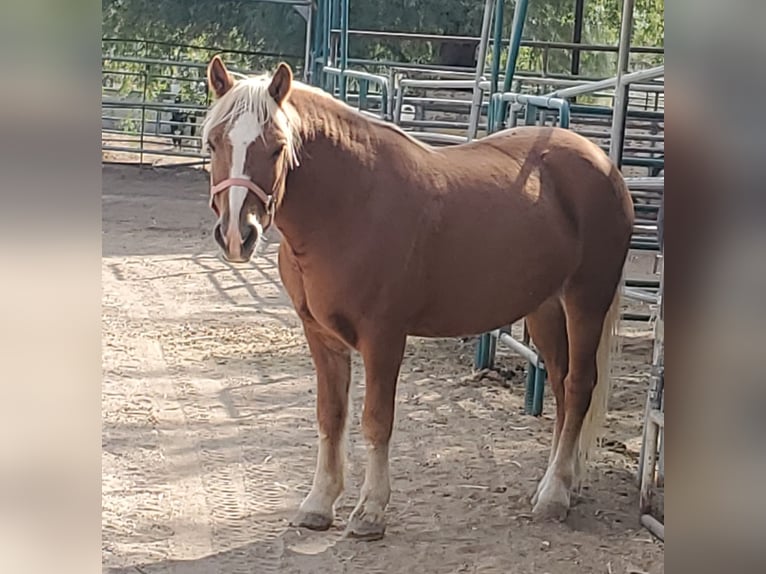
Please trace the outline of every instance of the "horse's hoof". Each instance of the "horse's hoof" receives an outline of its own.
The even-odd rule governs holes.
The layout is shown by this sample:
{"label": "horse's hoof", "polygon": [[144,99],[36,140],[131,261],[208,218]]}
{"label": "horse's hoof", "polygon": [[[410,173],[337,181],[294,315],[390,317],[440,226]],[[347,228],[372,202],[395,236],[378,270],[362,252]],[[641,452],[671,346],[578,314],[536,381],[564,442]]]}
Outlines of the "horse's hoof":
{"label": "horse's hoof", "polygon": [[560,501],[547,501],[547,502],[538,500],[533,509],[533,517],[536,522],[551,521],[555,521],[562,522],[566,520],[569,510],[569,506],[567,503]]}
{"label": "horse's hoof", "polygon": [[379,540],[383,538],[385,533],[385,523],[378,523],[360,520],[352,518],[344,533],[345,537],[350,538],[367,541]]}
{"label": "horse's hoof", "polygon": [[332,524],[333,520],[333,517],[316,512],[306,512],[300,511],[291,522],[291,526],[304,527],[311,530],[322,531],[328,530]]}

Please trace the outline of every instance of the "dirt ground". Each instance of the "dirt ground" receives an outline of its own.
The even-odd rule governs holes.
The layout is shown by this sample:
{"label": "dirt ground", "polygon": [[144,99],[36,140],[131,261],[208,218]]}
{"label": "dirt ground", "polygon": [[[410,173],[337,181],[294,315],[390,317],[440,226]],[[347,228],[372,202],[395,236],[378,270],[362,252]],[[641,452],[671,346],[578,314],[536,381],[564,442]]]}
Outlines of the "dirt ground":
{"label": "dirt ground", "polygon": [[552,422],[552,399],[548,393],[543,418],[523,415],[523,361],[501,350],[498,361],[505,371],[477,380],[471,376],[473,341],[410,339],[398,390],[397,419],[391,455],[392,493],[385,539],[369,543],[341,538],[363,478],[364,444],[358,427],[363,386],[360,361],[355,360],[347,488],[339,504],[337,522],[328,533],[294,529],[287,524],[312,482],[316,442],[313,369],[297,318],[282,289],[276,267],[277,238],[272,237],[252,264],[233,267],[220,259],[210,233],[213,221],[207,205],[207,174],[199,170],[105,165],[103,172],[103,571],[122,574],[295,573],[375,572],[400,573],[663,573],[664,549],[638,526],[635,468],[652,345],[646,325],[623,325],[624,347],[608,420],[608,442],[597,454],[588,485],[564,524],[531,522],[529,498],[546,467]]}

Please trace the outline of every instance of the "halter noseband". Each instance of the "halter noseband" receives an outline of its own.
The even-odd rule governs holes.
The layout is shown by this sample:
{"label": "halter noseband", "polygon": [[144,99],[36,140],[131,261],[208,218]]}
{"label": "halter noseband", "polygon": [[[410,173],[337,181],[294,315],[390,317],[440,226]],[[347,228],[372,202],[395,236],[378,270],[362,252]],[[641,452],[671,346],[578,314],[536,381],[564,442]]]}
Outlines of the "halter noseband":
{"label": "halter noseband", "polygon": [[217,215],[220,215],[215,205],[214,199],[217,194],[233,186],[242,186],[253,192],[263,205],[266,212],[273,219],[272,209],[274,204],[274,195],[268,194],[261,188],[249,179],[245,178],[228,178],[214,185],[211,185],[210,192],[210,206]]}

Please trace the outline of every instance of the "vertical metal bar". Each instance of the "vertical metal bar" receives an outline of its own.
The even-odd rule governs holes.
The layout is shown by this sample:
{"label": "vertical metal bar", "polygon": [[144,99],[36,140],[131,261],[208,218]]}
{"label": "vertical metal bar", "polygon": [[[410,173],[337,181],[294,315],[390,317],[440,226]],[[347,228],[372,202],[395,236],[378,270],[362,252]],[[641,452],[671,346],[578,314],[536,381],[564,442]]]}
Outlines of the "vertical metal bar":
{"label": "vertical metal bar", "polygon": [[479,46],[479,50],[474,80],[473,94],[470,112],[467,139],[470,140],[474,139],[478,130],[478,125],[480,116],[483,92],[480,86],[484,73],[484,68],[486,59],[489,36],[494,4],[495,0],[486,0]]}
{"label": "vertical metal bar", "polygon": [[333,63],[330,61],[331,39],[332,19],[333,7],[336,0],[325,0],[325,16],[323,24],[323,35],[324,65],[329,66]]}
{"label": "vertical metal bar", "polygon": [[380,111],[379,111],[381,119],[385,120],[389,120],[389,109],[388,105],[389,99],[389,95],[388,82],[382,81],[380,84],[380,94],[381,100]]}
{"label": "vertical metal bar", "polygon": [[491,95],[489,99],[489,106],[487,109],[487,134],[495,133],[496,130],[495,125],[495,108],[497,100],[494,95]]}
{"label": "vertical metal bar", "polygon": [[570,125],[570,107],[568,102],[564,101],[561,106],[559,110],[559,127],[563,128],[568,129]]}
{"label": "vertical metal bar", "polygon": [[533,401],[532,404],[533,406],[531,414],[534,416],[541,416],[543,409],[543,404],[546,374],[547,374],[545,368],[538,364],[535,368],[535,377]]}
{"label": "vertical metal bar", "polygon": [[143,85],[141,113],[140,137],[139,164],[141,167],[143,164],[144,138],[147,96],[148,90],[148,84],[150,75],[149,70],[149,66],[148,64],[144,66],[143,75]]}
{"label": "vertical metal bar", "polygon": [[[517,113],[518,109],[518,105],[512,105],[508,108],[509,110],[507,115],[508,119],[507,126],[508,128],[512,128],[517,127],[518,121]],[[498,107],[496,113],[497,121],[502,121],[504,120],[502,112],[500,110],[500,103],[498,103]]]}
{"label": "vertical metal bar", "polygon": [[534,411],[534,397],[536,374],[536,369],[533,363],[528,362],[527,378],[525,392],[525,413],[531,415]]}
{"label": "vertical metal bar", "polygon": [[489,368],[494,368],[498,340],[498,336],[494,333],[490,333],[489,342]]}
{"label": "vertical metal bar", "polygon": [[475,347],[474,366],[474,370],[481,370],[483,362],[483,348],[484,336],[483,334],[478,337]]}
{"label": "vertical metal bar", "polygon": [[502,48],[502,37],[504,14],[504,6],[505,0],[497,0],[495,8],[495,13],[493,41],[491,77],[491,85],[490,96],[497,92],[498,88],[500,68],[500,60]]}
{"label": "vertical metal bar", "polygon": [[326,35],[327,21],[330,0],[317,0],[317,9],[315,25],[316,30],[314,44],[314,76],[313,80],[315,85],[325,88],[327,84],[322,76],[322,70],[327,63],[328,49],[327,50],[328,42]]}
{"label": "vertical metal bar", "polygon": [[[512,81],[516,68],[527,10],[528,4],[528,0],[516,0],[512,25],[508,56],[503,85],[503,92],[507,92],[511,90]],[[499,109],[498,120],[502,122],[505,118],[508,107],[508,102],[502,102]]]}
{"label": "vertical metal bar", "polygon": [[330,22],[328,27],[329,41],[329,46],[328,65],[332,67],[339,67],[340,51],[340,44],[342,33],[340,30],[341,25],[340,16],[341,13],[339,0],[330,0],[331,4],[330,11]]}
{"label": "vertical metal bar", "polygon": [[520,46],[523,34],[523,29],[527,11],[528,4],[528,0],[517,0],[515,7],[510,40],[508,60],[507,61],[503,89],[504,93],[510,91],[513,78],[516,68]]}
{"label": "vertical metal bar", "polygon": [[537,114],[538,110],[536,106],[528,103],[526,106],[525,115],[525,125],[535,125],[537,122]]}
{"label": "vertical metal bar", "polygon": [[397,90],[396,99],[394,108],[393,113],[393,121],[396,125],[400,125],[401,120],[401,116],[403,104],[404,94],[405,87],[400,84]]}
{"label": "vertical metal bar", "polygon": [[304,62],[303,79],[305,83],[310,84],[311,83],[313,62],[312,49],[312,30],[314,19],[314,8],[313,4],[307,8],[309,8],[306,23],[305,50],[304,57]]}
{"label": "vertical metal bar", "polygon": [[651,492],[656,466],[658,427],[654,421],[649,418],[646,423],[647,427],[645,437],[646,444],[644,446],[645,451],[642,463],[639,496],[639,510],[642,514],[648,512],[651,506]]}
{"label": "vertical metal bar", "polygon": [[349,0],[340,0],[340,27],[341,31],[340,46],[340,67],[341,71],[340,86],[340,97],[345,103],[347,94],[347,79],[345,73],[347,66],[348,59],[349,17]]}
{"label": "vertical metal bar", "polygon": [[489,340],[491,335],[489,333],[485,333],[480,335],[476,343],[476,350],[474,364],[474,368],[477,370],[481,370],[489,367]]}
{"label": "vertical metal bar", "polygon": [[609,155],[612,160],[617,166],[621,168],[625,130],[625,120],[627,112],[628,97],[628,86],[623,83],[623,76],[627,71],[629,62],[634,6],[635,0],[623,0],[618,58],[618,67],[616,77],[616,82]]}
{"label": "vertical metal bar", "polygon": [[[572,39],[572,43],[580,44],[582,40],[582,34],[584,19],[584,0],[575,0],[574,26]],[[572,51],[571,68],[571,76],[578,76],[580,72],[580,57],[581,53],[579,48],[574,48]]]}
{"label": "vertical metal bar", "polygon": [[362,78],[358,80],[359,87],[359,91],[358,108],[361,110],[365,109],[367,102],[368,89],[369,83],[367,79]]}

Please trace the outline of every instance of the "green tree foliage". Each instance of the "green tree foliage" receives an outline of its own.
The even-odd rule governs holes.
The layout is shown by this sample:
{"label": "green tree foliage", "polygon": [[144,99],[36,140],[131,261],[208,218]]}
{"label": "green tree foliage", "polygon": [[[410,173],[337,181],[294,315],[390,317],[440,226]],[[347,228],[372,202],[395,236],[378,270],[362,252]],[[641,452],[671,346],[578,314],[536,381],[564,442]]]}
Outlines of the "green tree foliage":
{"label": "green tree foliage", "polygon": [[[283,57],[299,61],[303,53],[305,22],[291,6],[247,0],[102,0],[104,36],[215,46],[261,52],[263,56],[256,56],[237,62],[244,67],[259,68],[268,65],[273,58]],[[477,36],[480,31],[484,2],[479,0],[350,0],[351,28],[377,30]],[[531,0],[523,38],[540,41],[571,41],[574,22],[574,0]],[[350,56],[373,59],[392,59],[405,62],[433,61],[439,49],[435,42],[377,40],[356,38],[350,42]],[[616,45],[619,35],[621,0],[586,0],[583,43]],[[664,44],[664,0],[636,0],[633,44],[656,46]],[[615,66],[615,53],[585,53],[581,56],[583,74],[601,76],[611,73]],[[547,56],[548,70],[555,73],[568,71],[571,54],[568,50],[551,50]],[[519,69],[541,69],[543,55],[540,49],[524,49],[519,60]],[[509,37],[514,0],[506,0],[505,37]],[[649,65],[657,64],[657,57],[649,56],[634,57],[634,62]],[[153,52],[167,52],[167,48],[154,44]]]}

